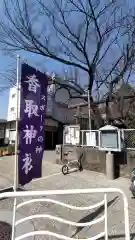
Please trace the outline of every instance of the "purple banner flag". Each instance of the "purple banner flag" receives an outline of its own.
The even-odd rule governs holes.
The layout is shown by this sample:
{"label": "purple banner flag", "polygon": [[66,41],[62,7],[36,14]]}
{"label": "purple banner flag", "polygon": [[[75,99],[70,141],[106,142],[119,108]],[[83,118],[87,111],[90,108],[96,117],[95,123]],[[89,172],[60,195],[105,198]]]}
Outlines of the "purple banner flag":
{"label": "purple banner flag", "polygon": [[18,176],[20,185],[24,185],[30,181],[35,178],[40,178],[42,174],[42,161],[44,149],[44,137],[45,133],[44,129],[45,117],[47,101],[47,90],[48,80],[46,75],[40,72],[26,64],[22,64],[21,85],[21,90],[20,111],[19,134],[19,145],[18,168]]}

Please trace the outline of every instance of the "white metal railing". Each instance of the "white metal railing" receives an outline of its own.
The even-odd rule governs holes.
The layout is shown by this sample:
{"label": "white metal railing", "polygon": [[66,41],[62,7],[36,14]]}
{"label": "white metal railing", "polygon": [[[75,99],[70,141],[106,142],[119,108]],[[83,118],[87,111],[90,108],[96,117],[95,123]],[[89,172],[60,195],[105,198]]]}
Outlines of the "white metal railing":
{"label": "white metal railing", "polygon": [[[108,236],[107,213],[107,194],[112,193],[120,193],[122,196],[124,203],[124,211],[125,233],[125,240],[130,240],[129,225],[129,224],[128,201],[126,196],[122,190],[114,188],[98,188],[96,189],[84,189],[62,190],[57,190],[39,191],[9,192],[0,194],[0,199],[3,198],[9,197],[10,198],[14,198],[13,224],[12,225],[12,240],[20,240],[24,239],[28,237],[40,235],[57,237],[55,238],[59,239],[66,240],[75,240],[75,238],[66,237],[66,236],[52,232],[46,230],[29,232],[24,234],[20,236],[16,236],[16,230],[17,226],[29,220],[38,219],[38,218],[42,219],[43,218],[57,221],[57,222],[70,225],[70,226],[81,227],[91,226],[100,222],[104,221],[104,227],[103,232],[100,233],[93,237],[87,239],[92,240],[100,239],[101,237],[105,237],[105,240],[108,240]],[[43,214],[45,213],[28,216],[18,220],[17,222],[16,217],[16,213],[20,208],[25,206],[29,204],[35,203],[38,202],[48,202],[65,208],[74,210],[75,211],[83,211],[87,210],[88,211],[95,208],[99,207],[104,206],[104,211],[102,216],[89,222],[79,223],[73,221],[65,220],[65,219],[50,215],[51,214]],[[58,196],[63,195],[67,195],[86,194],[94,194],[101,193],[105,194],[103,200],[91,206],[78,207],[55,200],[47,198],[48,196],[52,196],[54,195]],[[22,197],[41,197],[42,195],[42,198],[38,199],[34,199],[28,200],[22,203],[17,204],[17,200]]]}

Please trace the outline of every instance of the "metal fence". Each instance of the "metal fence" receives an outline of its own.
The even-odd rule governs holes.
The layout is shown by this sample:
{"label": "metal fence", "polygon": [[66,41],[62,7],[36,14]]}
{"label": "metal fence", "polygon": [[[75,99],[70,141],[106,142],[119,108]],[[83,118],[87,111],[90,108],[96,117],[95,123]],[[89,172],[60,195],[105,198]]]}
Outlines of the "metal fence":
{"label": "metal fence", "polygon": [[[113,147],[112,148],[112,152],[115,148],[115,150],[121,151],[121,149],[131,150],[135,150],[135,129],[118,129],[117,131],[116,129],[117,137],[116,141],[118,141],[118,148]],[[81,130],[80,133],[80,145],[83,146],[89,146],[95,148],[101,149],[101,148],[102,142],[101,144],[102,139],[101,138],[101,134],[100,130]],[[116,143],[115,142],[115,140],[113,137],[112,142],[113,140],[112,144]],[[104,150],[104,149],[103,147],[102,150]],[[107,148],[105,149],[106,150],[107,150]]]}
{"label": "metal fence", "polygon": [[122,129],[121,132],[122,132],[122,136],[124,143],[124,148],[128,150],[135,150],[135,129]]}
{"label": "metal fence", "polygon": [[[29,228],[29,232],[25,232],[21,231],[21,235],[20,233],[16,235],[18,226],[22,226],[23,223],[28,223],[29,220],[45,219],[53,221],[52,222],[53,225],[55,220],[58,223],[76,227],[89,227],[93,225],[97,224],[104,221],[103,231],[99,233],[92,237],[84,238],[91,240],[101,239],[103,236],[105,240],[109,240],[108,231],[108,206],[107,201],[109,193],[120,193],[123,199],[124,205],[123,211],[124,213],[125,236],[124,239],[126,240],[130,240],[129,223],[128,201],[126,196],[122,190],[114,188],[97,188],[95,189],[83,189],[61,190],[35,191],[13,192],[9,192],[0,194],[0,199],[9,197],[14,199],[13,221],[12,224],[12,240],[19,240],[28,238],[38,236],[54,237],[58,239],[65,240],[75,239],[76,238],[66,236],[61,233],[57,233],[46,230],[48,229],[40,230],[38,229],[34,231]],[[26,207],[31,204],[36,204],[42,202],[47,203],[67,209],[67,219],[65,219],[52,215],[49,213],[43,212],[39,214],[32,214],[28,216],[22,218],[18,220],[16,218],[16,214],[19,209],[26,206]],[[79,194],[83,195],[88,194],[98,194],[103,192],[103,197],[102,201],[90,206],[75,206],[65,203],[58,201],[54,199],[46,198],[49,197],[58,196],[58,198],[63,195],[71,195],[75,197]],[[73,211],[88,211],[93,210],[103,205],[104,210],[101,216],[95,219],[90,220],[86,222],[75,222],[71,220],[67,220],[68,218],[69,209]],[[41,197],[35,199],[27,200],[20,203],[20,197]],[[19,204],[18,202],[19,199]]]}
{"label": "metal fence", "polygon": [[[100,150],[103,150],[108,151],[108,149],[111,151],[121,151],[122,149],[131,150],[135,150],[135,129],[118,129],[116,128],[115,130],[111,131],[111,135],[109,135],[110,133],[109,131],[93,130],[80,130],[80,129],[79,125],[72,125],[68,126],[65,126],[63,137],[63,145],[75,145],[73,146],[79,145],[83,147],[91,147],[96,148]],[[104,132],[104,137],[103,135]]]}

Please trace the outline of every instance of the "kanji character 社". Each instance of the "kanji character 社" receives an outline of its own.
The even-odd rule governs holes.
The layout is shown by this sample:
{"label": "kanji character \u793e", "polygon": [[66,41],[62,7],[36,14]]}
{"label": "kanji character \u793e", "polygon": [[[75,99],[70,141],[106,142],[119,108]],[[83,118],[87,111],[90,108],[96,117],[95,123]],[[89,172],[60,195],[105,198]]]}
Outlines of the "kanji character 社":
{"label": "kanji character \u793e", "polygon": [[23,158],[24,166],[23,164],[22,171],[24,169],[26,176],[30,170],[31,172],[31,170],[33,167],[31,163],[32,161],[31,154],[29,153],[25,153],[25,158]]}

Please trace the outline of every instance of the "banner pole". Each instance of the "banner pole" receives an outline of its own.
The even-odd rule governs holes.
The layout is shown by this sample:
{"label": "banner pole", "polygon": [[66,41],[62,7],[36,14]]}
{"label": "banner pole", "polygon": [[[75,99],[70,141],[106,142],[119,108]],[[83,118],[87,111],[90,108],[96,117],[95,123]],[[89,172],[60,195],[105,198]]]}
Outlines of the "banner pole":
{"label": "banner pole", "polygon": [[14,191],[16,191],[18,187],[18,138],[19,140],[18,136],[19,132],[18,131],[19,120],[20,104],[20,95],[19,97],[20,93],[19,86],[20,82],[19,84],[20,76],[20,57],[21,56],[17,55],[17,70],[16,74],[17,72],[16,77],[17,77],[16,86],[16,132],[15,147],[15,155],[14,170]]}

